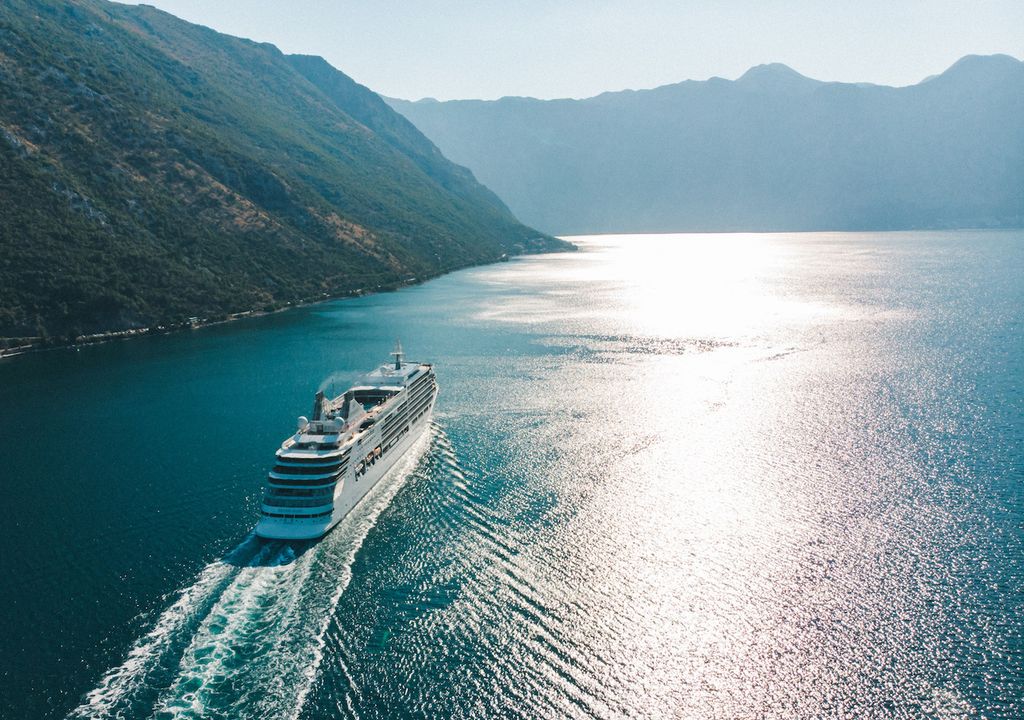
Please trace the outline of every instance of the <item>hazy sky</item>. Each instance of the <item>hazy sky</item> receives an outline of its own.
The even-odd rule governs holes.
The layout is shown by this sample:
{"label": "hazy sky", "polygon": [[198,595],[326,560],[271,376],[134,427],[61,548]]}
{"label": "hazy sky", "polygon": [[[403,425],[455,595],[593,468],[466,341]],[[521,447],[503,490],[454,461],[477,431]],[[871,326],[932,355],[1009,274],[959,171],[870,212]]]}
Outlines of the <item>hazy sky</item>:
{"label": "hazy sky", "polygon": [[1005,53],[1024,58],[1024,0],[703,0],[696,2],[657,0],[547,0],[147,0],[158,8],[227,33],[273,43],[286,52],[322,55],[335,66],[380,93],[400,98],[494,98],[506,95],[527,95],[541,98],[590,96],[606,90],[653,87],[686,79],[736,78],[752,65],[778,61],[816,79],[907,85],[941,71],[965,54]]}

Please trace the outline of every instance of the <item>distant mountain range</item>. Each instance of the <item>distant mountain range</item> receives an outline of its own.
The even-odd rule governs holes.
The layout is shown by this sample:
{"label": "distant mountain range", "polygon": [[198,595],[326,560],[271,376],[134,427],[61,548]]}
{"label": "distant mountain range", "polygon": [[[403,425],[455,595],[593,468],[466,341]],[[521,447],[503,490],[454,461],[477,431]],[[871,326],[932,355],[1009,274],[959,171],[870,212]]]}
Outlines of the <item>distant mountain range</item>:
{"label": "distant mountain range", "polygon": [[565,248],[569,245],[526,227],[469,171],[446,160],[431,142],[373,93],[317,57],[286,56],[272,46],[226,36],[145,6],[128,6],[97,0],[5,0],[0,6],[0,337],[76,334],[179,322],[191,316],[208,318],[355,291],[379,289],[517,252]]}
{"label": "distant mountain range", "polygon": [[912,229],[917,228],[1024,226],[1024,63],[1006,55],[965,57],[941,74],[913,86],[899,88],[812,80],[783,65],[756,66],[737,80],[688,81],[651,90],[612,92],[582,100],[541,100],[511,97],[493,101],[388,100],[454,161],[466,165],[526,223],[556,233],[671,231]]}

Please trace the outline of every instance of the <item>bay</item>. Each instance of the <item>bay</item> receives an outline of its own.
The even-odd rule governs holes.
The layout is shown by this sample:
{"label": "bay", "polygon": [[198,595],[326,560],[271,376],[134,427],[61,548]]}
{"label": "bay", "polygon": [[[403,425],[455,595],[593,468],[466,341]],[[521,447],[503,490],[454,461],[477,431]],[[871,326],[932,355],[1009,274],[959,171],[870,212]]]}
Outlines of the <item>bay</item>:
{"label": "bay", "polygon": [[[747,717],[1019,717],[1024,715],[1024,231],[606,236],[576,238],[580,253],[529,257],[455,273],[418,286],[195,331],[0,361],[0,450],[5,506],[0,533],[0,715],[7,717]],[[398,336],[412,359],[435,362],[441,389],[433,428],[413,457],[322,543],[295,546],[252,539],[262,479],[277,447],[321,385],[339,390],[384,359]]]}

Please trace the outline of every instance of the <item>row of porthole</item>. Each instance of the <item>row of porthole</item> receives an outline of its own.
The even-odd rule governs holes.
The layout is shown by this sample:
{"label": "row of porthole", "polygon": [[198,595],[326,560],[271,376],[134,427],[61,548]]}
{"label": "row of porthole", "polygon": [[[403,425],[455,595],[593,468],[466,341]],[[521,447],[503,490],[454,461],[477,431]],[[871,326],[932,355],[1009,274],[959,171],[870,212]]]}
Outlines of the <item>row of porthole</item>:
{"label": "row of porthole", "polygon": [[430,405],[429,401],[422,405],[422,410],[415,416],[408,420],[408,423],[402,432],[398,433],[395,437],[397,437],[401,435],[408,431],[410,425],[415,422],[426,412]]}
{"label": "row of porthole", "polygon": [[[361,475],[365,474],[368,470],[369,465],[375,464],[376,460],[382,457],[385,451],[381,446],[377,446],[372,452],[367,455],[365,459],[358,464],[355,469],[354,476],[357,481]],[[400,437],[409,432],[410,425],[415,422],[426,413],[430,406],[429,402],[410,422],[396,437]]]}

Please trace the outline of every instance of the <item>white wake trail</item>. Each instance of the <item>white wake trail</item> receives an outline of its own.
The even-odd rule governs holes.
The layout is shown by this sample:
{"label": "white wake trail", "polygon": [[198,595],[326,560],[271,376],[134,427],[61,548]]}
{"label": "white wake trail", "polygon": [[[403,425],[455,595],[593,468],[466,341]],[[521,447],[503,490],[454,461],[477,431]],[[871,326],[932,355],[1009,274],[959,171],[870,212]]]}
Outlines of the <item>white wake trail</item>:
{"label": "white wake trail", "polygon": [[367,496],[356,509],[319,543],[290,556],[275,557],[263,566],[242,568],[231,580],[195,630],[182,654],[176,675],[158,699],[154,709],[160,718],[223,718],[254,717],[297,718],[303,709],[323,659],[327,631],[339,602],[352,577],[352,567],[363,542],[431,444],[435,432],[431,428],[410,449],[405,456]]}
{"label": "white wake trail", "polygon": [[129,706],[135,694],[145,687],[148,676],[175,642],[223,589],[240,569],[234,564],[252,552],[257,553],[249,562],[259,562],[269,548],[261,548],[252,534],[223,559],[209,564],[201,571],[193,584],[181,591],[177,600],[160,615],[153,628],[135,643],[122,664],[108,671],[95,689],[87,693],[84,702],[69,714],[70,718],[114,718],[123,715],[124,706]]}
{"label": "white wake trail", "polygon": [[317,551],[315,547],[298,560],[290,547],[284,545],[278,554],[265,566],[243,568],[214,605],[195,632],[182,657],[178,676],[158,705],[159,715],[198,717],[217,699],[217,695],[232,679],[239,669],[248,663],[262,661],[260,651],[267,642],[266,626],[273,623],[276,608],[282,594],[297,591],[307,576]]}

